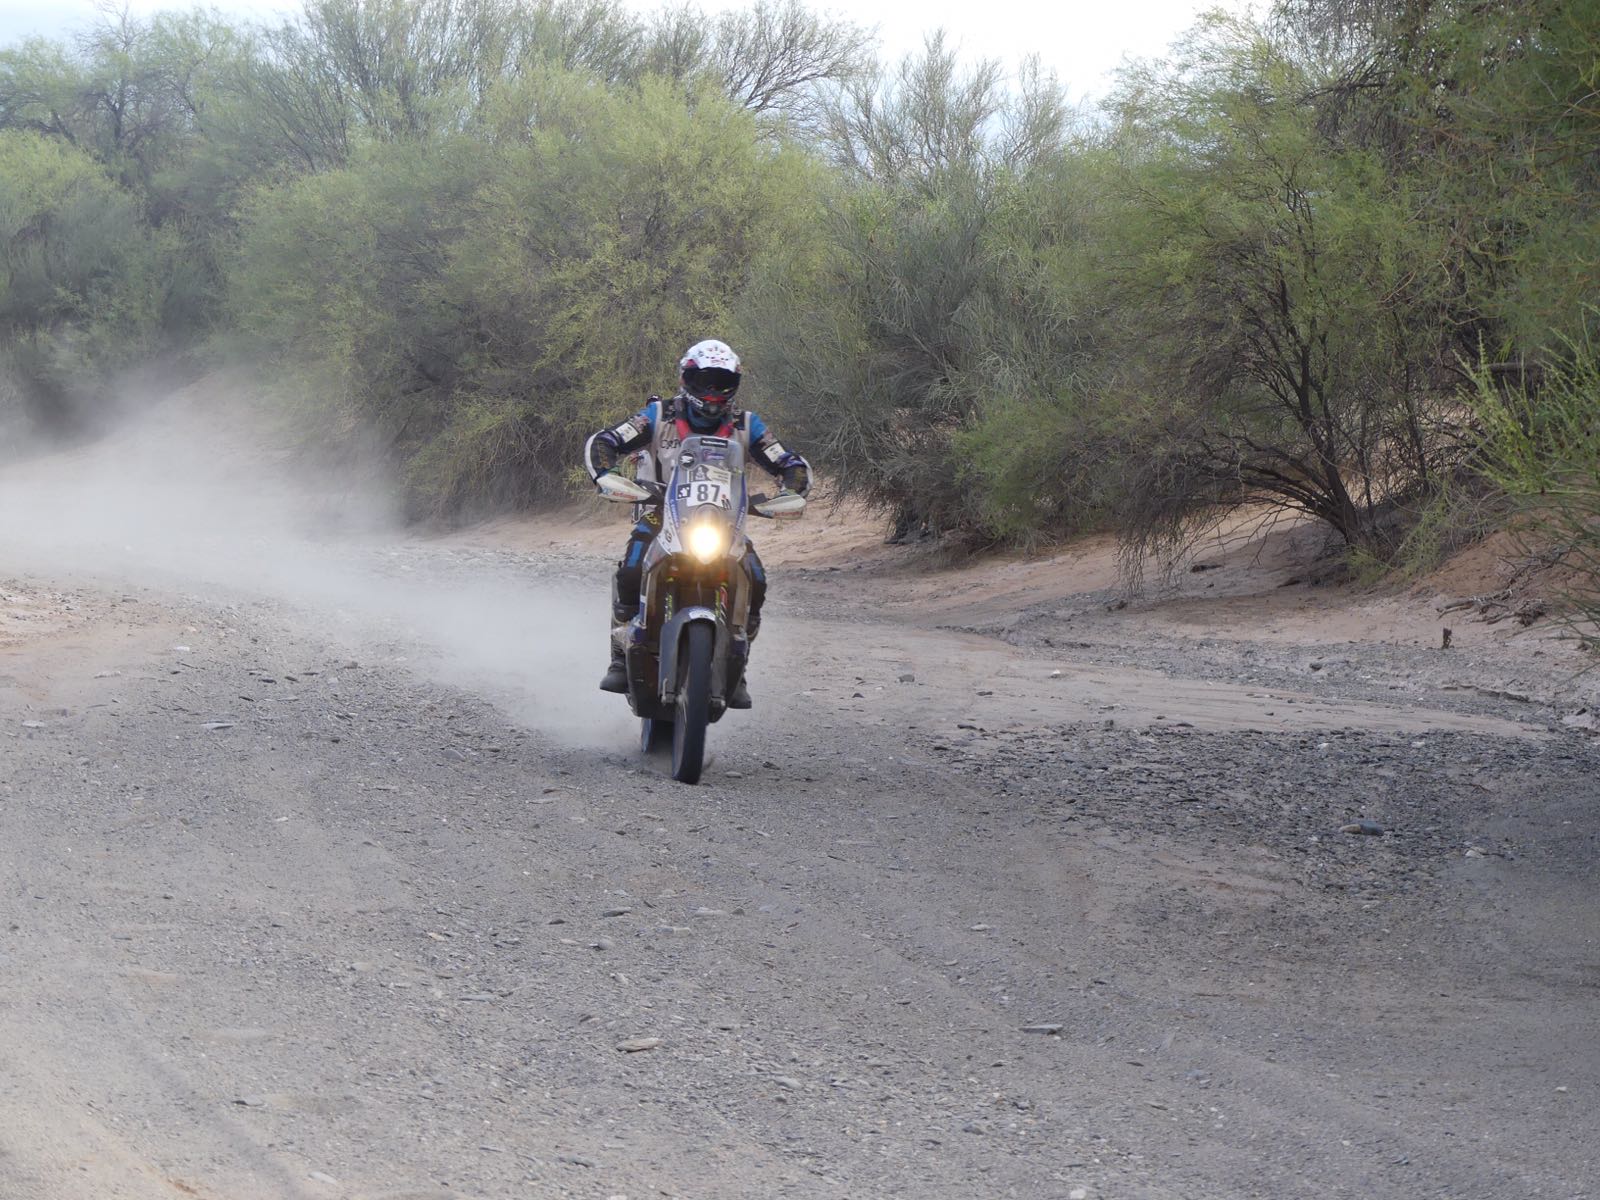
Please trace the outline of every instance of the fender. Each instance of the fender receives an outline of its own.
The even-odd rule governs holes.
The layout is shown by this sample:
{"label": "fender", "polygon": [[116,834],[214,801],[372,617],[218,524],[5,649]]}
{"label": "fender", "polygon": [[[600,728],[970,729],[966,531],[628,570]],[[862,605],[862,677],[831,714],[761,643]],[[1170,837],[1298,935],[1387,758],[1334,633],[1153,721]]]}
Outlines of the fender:
{"label": "fender", "polygon": [[713,650],[712,695],[713,706],[718,710],[722,707],[727,656],[729,651],[730,633],[726,625],[718,619],[714,609],[702,606],[690,606],[676,612],[663,626],[659,637],[660,658],[659,681],[660,701],[663,706],[671,707],[676,702],[677,660],[684,632],[690,623],[703,622],[711,625],[714,636]]}

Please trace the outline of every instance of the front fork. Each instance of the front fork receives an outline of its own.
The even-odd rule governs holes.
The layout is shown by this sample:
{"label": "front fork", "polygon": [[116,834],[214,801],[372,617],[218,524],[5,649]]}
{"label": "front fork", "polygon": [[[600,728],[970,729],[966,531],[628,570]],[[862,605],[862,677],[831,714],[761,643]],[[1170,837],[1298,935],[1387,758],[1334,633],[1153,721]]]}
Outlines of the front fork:
{"label": "front fork", "polygon": [[[655,692],[664,707],[670,708],[676,699],[677,677],[677,657],[684,627],[696,612],[715,624],[712,690],[714,715],[720,716],[730,695],[741,680],[748,664],[750,640],[744,630],[735,630],[734,616],[748,589],[735,589],[725,580],[717,585],[709,606],[678,607],[674,577],[668,576],[658,582],[647,579],[641,590],[640,608],[625,628],[625,647],[631,686],[639,696]],[[653,690],[646,673],[650,656],[649,599],[656,585],[661,590],[661,626],[656,645],[657,671]]]}
{"label": "front fork", "polygon": [[686,639],[684,635],[689,625],[703,623],[711,626],[713,635],[711,683],[711,717],[719,717],[726,705],[728,670],[734,638],[726,622],[719,619],[714,609],[702,606],[690,606],[678,610],[662,627],[659,644],[658,700],[663,707],[670,708],[677,703],[678,658]]}
{"label": "front fork", "polygon": [[733,620],[729,585],[725,582],[718,586],[715,598],[715,606],[720,628],[728,631],[728,650],[719,670],[715,672],[713,677],[722,697],[730,696],[743,676],[748,664],[750,642],[747,632],[737,629]]}

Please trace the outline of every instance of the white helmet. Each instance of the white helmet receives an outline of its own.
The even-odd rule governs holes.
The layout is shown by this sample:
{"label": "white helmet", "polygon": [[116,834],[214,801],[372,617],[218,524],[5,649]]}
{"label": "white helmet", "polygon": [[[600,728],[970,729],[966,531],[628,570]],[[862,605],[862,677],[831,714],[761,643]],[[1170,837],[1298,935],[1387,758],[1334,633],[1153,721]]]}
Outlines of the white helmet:
{"label": "white helmet", "polygon": [[725,416],[740,382],[740,361],[736,353],[722,341],[712,339],[702,341],[689,348],[680,361],[680,382],[692,413],[705,418],[719,420]]}

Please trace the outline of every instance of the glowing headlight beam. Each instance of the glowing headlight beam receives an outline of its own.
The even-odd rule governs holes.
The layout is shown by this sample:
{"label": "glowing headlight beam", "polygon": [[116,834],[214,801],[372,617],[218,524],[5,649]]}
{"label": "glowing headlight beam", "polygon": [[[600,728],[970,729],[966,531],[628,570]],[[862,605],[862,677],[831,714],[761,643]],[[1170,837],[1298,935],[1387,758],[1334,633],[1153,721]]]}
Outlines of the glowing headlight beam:
{"label": "glowing headlight beam", "polygon": [[687,544],[692,554],[703,563],[709,563],[724,553],[727,547],[724,531],[714,525],[701,524],[692,527],[687,533]]}

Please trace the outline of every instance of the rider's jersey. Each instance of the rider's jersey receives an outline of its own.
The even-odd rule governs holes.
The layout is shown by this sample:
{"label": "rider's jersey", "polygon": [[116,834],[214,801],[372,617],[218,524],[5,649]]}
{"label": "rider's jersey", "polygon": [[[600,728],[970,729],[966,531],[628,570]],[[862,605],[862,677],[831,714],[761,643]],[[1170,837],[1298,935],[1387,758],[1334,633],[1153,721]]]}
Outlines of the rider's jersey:
{"label": "rider's jersey", "polygon": [[679,396],[664,400],[653,396],[644,409],[618,425],[603,429],[591,437],[585,445],[585,466],[594,480],[613,467],[619,455],[641,452],[640,477],[665,482],[673,470],[684,437],[694,434],[711,434],[738,440],[746,453],[746,463],[757,462],[767,473],[782,479],[787,488],[804,496],[810,489],[810,471],[806,459],[782,446],[757,414],[736,409],[730,413],[727,422],[713,430],[691,428]]}

